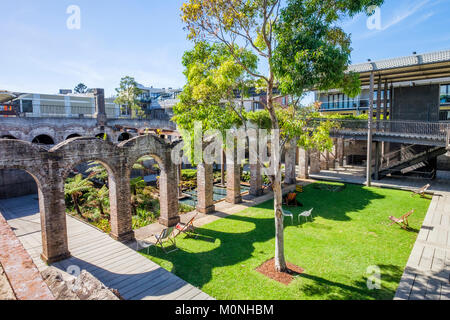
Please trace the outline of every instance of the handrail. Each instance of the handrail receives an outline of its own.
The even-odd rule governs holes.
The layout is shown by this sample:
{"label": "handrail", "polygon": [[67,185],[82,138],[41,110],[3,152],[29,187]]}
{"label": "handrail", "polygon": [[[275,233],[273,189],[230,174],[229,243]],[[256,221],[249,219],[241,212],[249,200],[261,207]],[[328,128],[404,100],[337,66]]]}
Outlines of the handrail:
{"label": "handrail", "polygon": [[[395,135],[421,137],[431,138],[435,140],[448,141],[448,137],[450,128],[450,122],[436,122],[414,121],[373,120],[373,134],[384,135]],[[318,118],[307,121],[314,126],[318,125],[321,121],[333,121],[337,126],[331,131],[335,133],[349,132],[354,133],[367,133],[368,129],[368,120],[332,119],[324,119]]]}

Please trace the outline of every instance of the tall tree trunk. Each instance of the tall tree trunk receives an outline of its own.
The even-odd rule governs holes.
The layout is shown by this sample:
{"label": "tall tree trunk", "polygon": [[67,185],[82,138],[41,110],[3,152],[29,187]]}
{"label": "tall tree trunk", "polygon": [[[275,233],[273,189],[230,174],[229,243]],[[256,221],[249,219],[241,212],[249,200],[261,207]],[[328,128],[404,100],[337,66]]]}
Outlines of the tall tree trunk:
{"label": "tall tree trunk", "polygon": [[[282,212],[282,192],[281,179],[282,181],[281,172],[281,152],[280,147],[276,148],[272,145],[271,155],[272,154],[274,174],[272,178],[272,186],[274,194],[275,231],[275,269],[279,272],[285,272],[287,269],[284,253],[284,224]],[[274,77],[271,71],[267,87],[267,109],[271,118],[272,126],[272,130],[279,130],[279,125],[273,105],[273,91]]]}
{"label": "tall tree trunk", "polygon": [[75,208],[79,216],[82,216],[82,212],[81,212],[78,202],[78,200],[77,195],[76,197],[73,193],[72,198],[72,199],[74,203]]}
{"label": "tall tree trunk", "polygon": [[278,272],[283,272],[287,270],[287,268],[284,253],[284,220],[282,212],[282,201],[281,178],[281,170],[277,169],[278,173],[275,174],[274,179],[273,189],[274,193],[274,201],[275,223],[275,267]]}

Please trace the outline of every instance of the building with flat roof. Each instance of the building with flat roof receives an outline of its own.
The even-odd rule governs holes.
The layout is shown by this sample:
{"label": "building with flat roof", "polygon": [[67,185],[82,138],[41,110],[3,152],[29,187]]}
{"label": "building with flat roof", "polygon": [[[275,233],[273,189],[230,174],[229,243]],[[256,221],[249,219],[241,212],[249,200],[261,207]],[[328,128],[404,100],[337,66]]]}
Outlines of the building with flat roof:
{"label": "building with flat roof", "polygon": [[410,56],[352,65],[348,67],[348,71],[359,73],[361,82],[361,92],[356,98],[351,98],[338,90],[330,90],[326,92],[315,92],[315,100],[320,104],[319,111],[325,114],[330,113],[337,113],[347,115],[359,115],[369,112],[370,94],[370,75],[373,74],[374,80],[374,90],[373,94],[374,108],[374,116],[388,116],[394,120],[443,121],[450,120],[450,50],[421,54],[414,54]]}

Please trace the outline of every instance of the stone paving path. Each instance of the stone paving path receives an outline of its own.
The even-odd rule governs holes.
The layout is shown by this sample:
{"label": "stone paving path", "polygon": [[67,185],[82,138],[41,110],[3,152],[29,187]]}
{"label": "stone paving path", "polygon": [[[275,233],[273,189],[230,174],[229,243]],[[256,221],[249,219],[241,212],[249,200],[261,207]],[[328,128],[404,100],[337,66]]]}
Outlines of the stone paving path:
{"label": "stone paving path", "polygon": [[[432,184],[429,190],[433,195],[431,203],[405,269],[395,296],[395,300],[450,300],[450,182],[446,180],[440,180],[428,181],[416,179],[385,178],[385,179],[372,182],[374,186],[408,190],[414,190],[428,183]],[[364,184],[365,180],[363,176],[350,175],[346,172],[342,173],[334,171],[322,171],[321,173],[310,175],[314,179]]]}
{"label": "stone paving path", "polygon": [[[126,300],[213,300],[210,296],[164,269],[127,246],[114,240],[107,235],[91,226],[71,217],[67,216],[69,247],[72,257],[52,265],[63,271],[83,269],[88,271],[109,287],[117,289]],[[42,250],[40,218],[37,197],[36,195],[4,200],[0,200],[0,212],[5,218],[32,258],[39,270],[43,271],[47,266],[39,257]]]}

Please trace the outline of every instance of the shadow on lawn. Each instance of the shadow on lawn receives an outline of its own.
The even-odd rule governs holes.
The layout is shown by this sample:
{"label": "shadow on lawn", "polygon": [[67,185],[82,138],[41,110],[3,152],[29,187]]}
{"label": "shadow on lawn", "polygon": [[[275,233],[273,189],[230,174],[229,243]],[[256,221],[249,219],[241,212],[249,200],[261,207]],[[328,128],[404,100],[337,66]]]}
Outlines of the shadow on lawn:
{"label": "shadow on lawn", "polygon": [[395,293],[395,289],[387,288],[385,284],[395,285],[394,287],[398,284],[403,274],[403,270],[397,266],[393,265],[379,265],[381,272],[381,288],[369,290],[367,281],[369,277],[365,276],[360,279],[362,280],[355,281],[350,285],[340,283],[331,281],[330,280],[306,274],[299,275],[299,277],[315,281],[313,285],[308,284],[301,287],[303,293],[308,296],[319,296],[325,299],[359,300],[373,299],[382,300],[393,300]]}
{"label": "shadow on lawn", "polygon": [[[193,285],[200,288],[211,281],[213,269],[242,263],[252,257],[255,250],[254,243],[266,242],[271,240],[271,247],[263,252],[257,252],[265,257],[258,262],[260,264],[273,257],[274,245],[274,220],[271,216],[267,218],[255,218],[251,216],[233,215],[224,218],[226,222],[230,221],[230,232],[224,232],[203,228],[197,228],[198,238],[191,241],[202,241],[211,242],[211,239],[219,240],[220,246],[209,251],[201,252],[191,252],[181,249],[168,255],[159,250],[149,252],[152,256],[169,261],[173,264],[172,272]],[[297,226],[297,214],[312,207],[315,208],[315,215],[328,219],[343,221],[351,220],[346,213],[362,210],[372,201],[383,197],[371,191],[360,186],[350,185],[343,192],[335,193],[314,189],[310,186],[305,188],[305,192],[298,197],[304,203],[304,208],[289,208],[295,214],[294,221]],[[312,293],[320,289],[323,283],[340,287],[350,297],[354,294],[362,293],[367,288],[365,284],[358,284],[354,287],[339,284],[328,280],[306,275],[302,277],[309,277],[318,284],[304,289]],[[237,229],[231,229],[236,226],[236,221],[251,223],[255,226],[251,231],[236,234]],[[273,200],[254,207],[264,210],[273,209]],[[290,226],[290,220],[285,219],[285,228]],[[258,266],[250,268],[243,269],[244,272],[249,272]],[[322,224],[321,228],[328,228]],[[359,289],[359,285],[364,286]]]}
{"label": "shadow on lawn", "polygon": [[[314,208],[313,212],[313,216],[319,216],[325,219],[340,221],[349,221],[350,219],[347,214],[349,212],[354,212],[361,211],[374,200],[384,199],[384,196],[375,193],[361,185],[347,184],[345,189],[340,192],[333,192],[314,188],[314,184],[306,186],[304,193],[298,194],[297,199],[299,201],[303,204],[303,207],[285,207],[296,215],[304,211]],[[299,220],[304,222],[304,219]]]}

